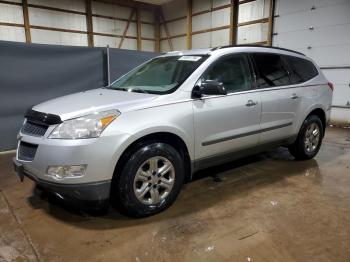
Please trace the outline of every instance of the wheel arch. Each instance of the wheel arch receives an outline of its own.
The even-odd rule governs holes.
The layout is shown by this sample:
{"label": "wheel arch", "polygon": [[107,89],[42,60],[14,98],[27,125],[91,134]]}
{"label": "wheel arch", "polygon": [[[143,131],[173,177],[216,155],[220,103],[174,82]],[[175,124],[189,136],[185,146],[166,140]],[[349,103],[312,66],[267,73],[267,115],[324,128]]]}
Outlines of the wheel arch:
{"label": "wheel arch", "polygon": [[185,172],[185,181],[189,181],[192,176],[192,164],[190,154],[187,146],[184,140],[178,135],[171,132],[157,132],[146,134],[138,138],[128,145],[119,158],[116,164],[115,169],[113,175],[113,179],[116,179],[127,161],[132,153],[138,148],[143,145],[145,145],[151,141],[155,142],[159,142],[168,144],[174,147],[180,153],[184,160],[185,168],[184,166]]}
{"label": "wheel arch", "polygon": [[324,110],[322,108],[318,107],[319,108],[315,108],[309,112],[309,113],[305,119],[307,119],[309,116],[314,115],[318,116],[320,119],[322,123],[323,127],[323,136],[325,135],[326,125],[327,125],[326,114]]}

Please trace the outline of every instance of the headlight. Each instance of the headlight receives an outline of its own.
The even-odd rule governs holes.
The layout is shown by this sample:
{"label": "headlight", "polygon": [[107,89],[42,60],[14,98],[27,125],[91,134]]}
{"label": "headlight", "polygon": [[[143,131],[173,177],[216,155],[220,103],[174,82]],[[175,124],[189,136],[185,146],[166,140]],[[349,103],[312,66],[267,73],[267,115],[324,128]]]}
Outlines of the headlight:
{"label": "headlight", "polygon": [[56,127],[49,136],[49,138],[56,139],[77,139],[94,138],[99,137],[104,129],[115,119],[120,115],[120,112],[116,110],[111,110],[109,111],[101,112],[65,121]]}

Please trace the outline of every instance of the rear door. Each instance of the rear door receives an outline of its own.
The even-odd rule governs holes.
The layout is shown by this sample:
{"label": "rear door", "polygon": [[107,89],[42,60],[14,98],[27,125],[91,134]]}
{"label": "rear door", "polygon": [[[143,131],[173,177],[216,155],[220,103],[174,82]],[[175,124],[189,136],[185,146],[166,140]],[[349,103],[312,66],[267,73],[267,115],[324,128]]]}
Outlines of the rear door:
{"label": "rear door", "polygon": [[297,116],[300,109],[301,103],[302,90],[292,85],[288,68],[284,60],[280,55],[272,53],[255,53],[251,55],[254,62],[256,71],[256,82],[261,94],[262,109],[260,126],[261,124],[261,131],[259,144],[262,144],[284,139],[292,136],[295,130],[294,125],[297,125]]}
{"label": "rear door", "polygon": [[203,75],[199,81],[212,80],[222,82],[227,90],[228,94],[223,96],[206,96],[193,101],[194,115],[195,141],[195,154],[196,160],[205,160],[210,157],[212,161],[199,161],[201,166],[211,165],[213,161],[217,163],[225,161],[225,153],[231,153],[242,149],[256,146],[258,142],[260,126],[260,113],[261,109],[259,92],[255,92],[252,88],[252,74],[249,60],[247,55],[243,54],[233,54],[221,58],[210,66]]}

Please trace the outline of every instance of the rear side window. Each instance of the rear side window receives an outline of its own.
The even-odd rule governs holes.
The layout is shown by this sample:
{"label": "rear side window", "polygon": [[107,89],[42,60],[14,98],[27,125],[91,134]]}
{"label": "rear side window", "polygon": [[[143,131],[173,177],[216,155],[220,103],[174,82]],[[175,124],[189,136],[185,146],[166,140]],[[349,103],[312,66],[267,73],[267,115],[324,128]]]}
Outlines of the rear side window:
{"label": "rear side window", "polygon": [[285,56],[285,58],[290,68],[290,75],[292,83],[295,84],[305,82],[313,78],[318,75],[318,71],[312,62],[309,61],[304,59],[290,56]]}
{"label": "rear side window", "polygon": [[288,85],[292,82],[290,82],[289,74],[281,57],[281,56],[274,54],[261,53],[257,53],[252,55],[256,65],[257,69],[257,84],[259,88],[273,87],[278,86]]}

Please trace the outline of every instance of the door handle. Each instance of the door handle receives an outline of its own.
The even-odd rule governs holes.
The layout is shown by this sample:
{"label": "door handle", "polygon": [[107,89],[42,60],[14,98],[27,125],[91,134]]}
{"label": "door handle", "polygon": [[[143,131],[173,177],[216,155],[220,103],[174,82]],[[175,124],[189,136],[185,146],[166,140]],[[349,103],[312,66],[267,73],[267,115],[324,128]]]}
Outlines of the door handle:
{"label": "door handle", "polygon": [[258,104],[257,100],[255,103],[253,100],[248,100],[248,102],[246,104],[247,107],[251,107],[257,105]]}
{"label": "door handle", "polygon": [[300,97],[298,95],[294,93],[294,95],[293,93],[290,97],[290,99],[296,99]]}

